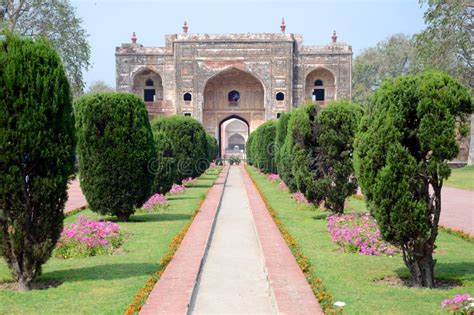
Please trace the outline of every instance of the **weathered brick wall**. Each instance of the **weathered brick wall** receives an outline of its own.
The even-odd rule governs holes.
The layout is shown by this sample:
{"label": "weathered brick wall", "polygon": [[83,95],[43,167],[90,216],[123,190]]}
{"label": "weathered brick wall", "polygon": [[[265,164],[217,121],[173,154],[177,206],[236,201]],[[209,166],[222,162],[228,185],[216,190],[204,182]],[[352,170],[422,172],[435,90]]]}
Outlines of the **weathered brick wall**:
{"label": "weathered brick wall", "polygon": [[[213,125],[207,129],[215,129],[216,120],[222,120],[227,115],[238,113],[254,127],[267,119],[276,118],[278,113],[289,110],[311,98],[311,87],[306,86],[307,76],[318,69],[325,69],[334,75],[334,84],[327,86],[326,96],[338,99],[351,97],[351,79],[352,51],[351,46],[343,43],[332,43],[321,46],[304,46],[302,35],[281,33],[282,34],[182,34],[166,35],[165,47],[144,47],[139,44],[124,44],[116,49],[116,90],[139,93],[133,86],[134,78],[145,69],[153,70],[161,77],[163,88],[163,99],[151,104],[147,104],[151,115],[192,113],[194,117],[205,123],[213,119]],[[250,112],[244,108],[230,108],[227,112],[220,109],[213,113],[215,118],[209,118],[209,114],[204,115],[206,83],[212,78],[231,68],[237,69],[253,76],[263,86],[263,109],[259,112]],[[184,93],[192,93],[192,101],[185,101],[183,97]],[[284,100],[277,100],[275,95],[279,92],[284,93]]]}

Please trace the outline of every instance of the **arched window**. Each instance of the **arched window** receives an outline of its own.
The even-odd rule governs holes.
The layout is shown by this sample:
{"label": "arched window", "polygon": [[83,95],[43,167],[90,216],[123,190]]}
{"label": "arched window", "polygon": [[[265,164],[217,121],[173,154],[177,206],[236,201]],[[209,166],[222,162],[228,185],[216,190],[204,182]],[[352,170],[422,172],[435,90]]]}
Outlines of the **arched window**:
{"label": "arched window", "polygon": [[323,86],[323,81],[319,79],[315,81],[314,86]]}
{"label": "arched window", "polygon": [[192,94],[188,92],[183,95],[183,100],[186,101],[191,101],[192,99]]}
{"label": "arched window", "polygon": [[152,79],[147,79],[145,83],[146,86],[154,86],[154,83]]}
{"label": "arched window", "polygon": [[238,103],[240,99],[240,93],[238,91],[234,90],[233,90],[228,93],[228,97],[229,105],[234,106],[238,105]]}
{"label": "arched window", "polygon": [[278,92],[276,95],[276,100],[279,101],[283,101],[284,99],[284,93],[282,92]]}

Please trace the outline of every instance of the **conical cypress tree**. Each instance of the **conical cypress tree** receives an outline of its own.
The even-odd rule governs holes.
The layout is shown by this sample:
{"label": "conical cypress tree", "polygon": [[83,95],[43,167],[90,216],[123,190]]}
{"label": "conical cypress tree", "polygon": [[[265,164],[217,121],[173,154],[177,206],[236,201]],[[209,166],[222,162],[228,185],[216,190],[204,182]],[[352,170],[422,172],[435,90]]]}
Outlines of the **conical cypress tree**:
{"label": "conical cypress tree", "polygon": [[75,105],[77,124],[79,166],[81,177],[81,187],[91,209],[101,214],[109,214],[117,216],[121,221],[127,221],[136,208],[141,206],[149,196],[152,191],[155,176],[152,169],[151,164],[156,157],[156,150],[146,108],[144,102],[135,95],[127,93],[99,93],[78,99]]}
{"label": "conical cypress tree", "polygon": [[41,273],[41,267],[49,258],[60,235],[63,225],[63,210],[67,197],[67,188],[68,178],[74,171],[74,119],[69,85],[59,56],[46,41],[23,39],[8,34],[0,44],[0,250],[21,290],[31,289],[31,281]]}

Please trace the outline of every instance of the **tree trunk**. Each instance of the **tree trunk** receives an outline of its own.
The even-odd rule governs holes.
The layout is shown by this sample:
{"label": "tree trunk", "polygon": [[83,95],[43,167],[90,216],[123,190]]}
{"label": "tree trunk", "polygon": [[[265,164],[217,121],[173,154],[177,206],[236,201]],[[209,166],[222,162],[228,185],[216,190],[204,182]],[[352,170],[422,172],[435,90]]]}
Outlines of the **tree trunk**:
{"label": "tree trunk", "polygon": [[13,260],[11,265],[17,282],[19,291],[27,291],[31,290],[31,282],[33,278],[33,266],[30,265],[28,261],[24,255],[17,255],[23,258],[19,261],[16,259]]}
{"label": "tree trunk", "polygon": [[31,290],[31,281],[27,279],[24,277],[18,277],[17,283],[18,285],[18,291],[24,292],[22,291],[27,291]]}
{"label": "tree trunk", "polygon": [[424,242],[423,244],[418,244],[411,255],[403,253],[407,256],[405,262],[410,271],[411,275],[411,282],[414,287],[418,287],[435,288],[434,269],[436,262],[433,258],[433,245],[428,242]]}
{"label": "tree trunk", "polygon": [[116,217],[117,215],[118,221],[123,222],[127,222],[129,221],[130,213],[126,212],[117,212]]}

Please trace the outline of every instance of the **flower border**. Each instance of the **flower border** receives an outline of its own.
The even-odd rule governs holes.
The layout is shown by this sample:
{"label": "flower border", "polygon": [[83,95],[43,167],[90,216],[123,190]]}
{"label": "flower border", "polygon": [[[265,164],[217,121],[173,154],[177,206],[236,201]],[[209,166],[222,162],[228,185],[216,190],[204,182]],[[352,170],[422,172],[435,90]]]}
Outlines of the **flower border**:
{"label": "flower border", "polygon": [[[270,205],[265,194],[263,194],[252,174],[246,169],[249,176],[255,186],[266,206],[273,220],[277,226],[280,232],[291,251],[310,286],[314,294],[321,306],[325,314],[336,314],[344,312],[342,307],[335,308],[334,304],[334,297],[328,293],[326,288],[322,282],[321,278],[317,277],[307,257],[305,256],[296,240],[283,225],[278,217],[276,212]],[[270,181],[265,177],[268,182],[273,183]]]}
{"label": "flower border", "polygon": [[449,234],[460,238],[471,243],[474,243],[474,236],[472,236],[468,233],[458,229],[455,229],[449,228],[445,226],[439,225],[439,230],[443,231]]}
{"label": "flower border", "polygon": [[[179,247],[185,236],[194,219],[199,212],[205,198],[202,198],[192,216],[186,224],[178,234],[173,238],[171,242],[168,246],[168,251],[162,256],[160,265],[157,271],[154,272],[148,279],[145,284],[134,297],[132,301],[129,305],[124,312],[125,315],[130,315],[139,313],[157,282],[158,282],[169,263],[173,259],[174,255]],[[214,186],[214,184],[206,191],[205,196],[209,193],[210,189]],[[221,173],[222,169],[217,172],[217,177]]]}

